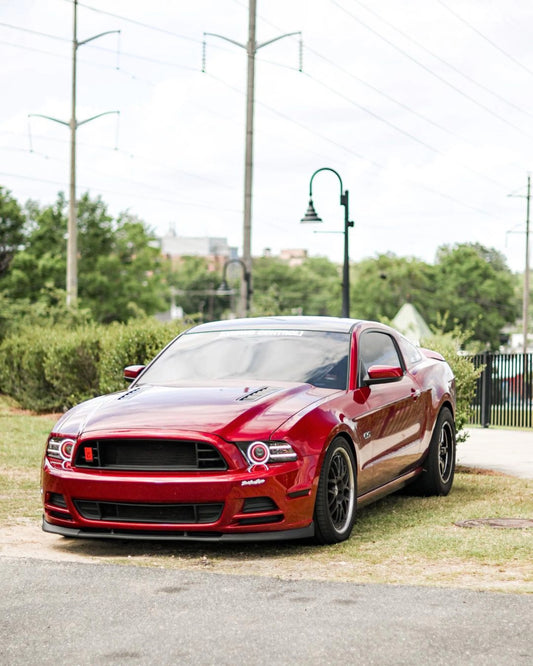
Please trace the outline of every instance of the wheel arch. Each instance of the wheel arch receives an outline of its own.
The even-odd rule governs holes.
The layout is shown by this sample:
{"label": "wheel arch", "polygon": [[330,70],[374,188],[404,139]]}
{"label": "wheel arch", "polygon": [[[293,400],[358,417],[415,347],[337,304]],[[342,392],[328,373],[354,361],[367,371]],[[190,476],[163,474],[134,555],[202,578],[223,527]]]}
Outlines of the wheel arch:
{"label": "wheel arch", "polygon": [[356,477],[355,481],[357,489],[357,478],[359,471],[359,460],[357,448],[349,432],[341,429],[333,432],[330,436],[327,445],[323,447],[317,467],[316,472],[317,485],[318,485],[318,481],[328,450],[336,439],[341,438],[348,444],[354,458],[355,464],[355,469]]}
{"label": "wheel arch", "polygon": [[441,405],[436,416],[435,423],[444,408],[448,408],[454,420],[454,425],[455,423],[455,407],[453,403],[450,399],[445,399]]}

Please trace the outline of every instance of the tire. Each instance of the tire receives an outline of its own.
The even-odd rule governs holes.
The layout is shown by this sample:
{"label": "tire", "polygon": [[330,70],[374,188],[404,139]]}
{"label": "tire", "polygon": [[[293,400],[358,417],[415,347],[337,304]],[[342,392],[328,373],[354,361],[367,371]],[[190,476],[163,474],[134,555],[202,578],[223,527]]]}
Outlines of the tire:
{"label": "tire", "polygon": [[451,411],[445,406],[438,415],[429,448],[428,455],[424,464],[424,470],[422,474],[414,485],[421,494],[429,496],[445,496],[451,491],[455,471],[456,447],[455,425]]}
{"label": "tire", "polygon": [[349,538],[354,524],[356,511],[356,467],[353,452],[345,440],[339,437],[333,440],[327,451],[320,474],[314,513],[315,533],[315,540],[321,544],[331,544],[341,542]]}

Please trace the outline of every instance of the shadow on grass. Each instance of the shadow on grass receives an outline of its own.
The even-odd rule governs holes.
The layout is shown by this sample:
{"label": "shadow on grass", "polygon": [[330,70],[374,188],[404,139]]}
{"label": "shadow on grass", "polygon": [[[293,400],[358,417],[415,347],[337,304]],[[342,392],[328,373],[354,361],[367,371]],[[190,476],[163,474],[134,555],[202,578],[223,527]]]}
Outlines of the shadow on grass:
{"label": "shadow on grass", "polygon": [[446,497],[430,497],[410,496],[408,488],[358,510],[356,522],[350,539],[340,544],[328,546],[317,545],[312,539],[265,542],[243,542],[239,543],[194,541],[143,541],[123,539],[74,539],[59,537],[53,548],[60,552],[93,558],[156,565],[160,562],[174,558],[177,563],[209,567],[209,561],[224,561],[226,565],[249,563],[260,560],[274,560],[282,558],[288,561],[309,558],[325,557],[372,544],[379,548],[380,542],[402,539],[407,529],[420,527],[428,533],[453,524],[458,514],[467,508],[494,498],[499,501],[506,487],[519,482],[513,478],[489,472],[478,473],[478,470],[461,469],[461,473],[457,475],[452,492]]}

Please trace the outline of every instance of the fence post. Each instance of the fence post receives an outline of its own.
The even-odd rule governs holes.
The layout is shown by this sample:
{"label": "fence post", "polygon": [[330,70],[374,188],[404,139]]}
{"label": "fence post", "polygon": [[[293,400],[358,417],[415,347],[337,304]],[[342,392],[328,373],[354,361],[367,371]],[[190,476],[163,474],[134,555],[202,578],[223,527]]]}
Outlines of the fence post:
{"label": "fence post", "polygon": [[491,420],[492,392],[492,354],[485,351],[483,354],[483,362],[484,368],[481,375],[481,425],[485,428],[489,427]]}

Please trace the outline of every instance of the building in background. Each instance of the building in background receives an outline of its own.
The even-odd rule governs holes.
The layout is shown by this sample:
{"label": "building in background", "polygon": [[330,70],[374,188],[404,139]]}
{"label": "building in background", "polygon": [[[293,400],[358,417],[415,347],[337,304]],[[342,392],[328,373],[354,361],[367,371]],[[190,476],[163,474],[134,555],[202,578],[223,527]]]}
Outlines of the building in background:
{"label": "building in background", "polygon": [[171,227],[168,233],[160,238],[161,253],[173,262],[178,262],[182,257],[189,256],[195,256],[204,257],[207,261],[209,271],[222,271],[225,262],[229,260],[238,258],[238,252],[236,247],[229,246],[227,239],[223,237],[211,237],[207,236],[199,237],[178,235],[174,227]]}

